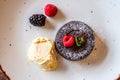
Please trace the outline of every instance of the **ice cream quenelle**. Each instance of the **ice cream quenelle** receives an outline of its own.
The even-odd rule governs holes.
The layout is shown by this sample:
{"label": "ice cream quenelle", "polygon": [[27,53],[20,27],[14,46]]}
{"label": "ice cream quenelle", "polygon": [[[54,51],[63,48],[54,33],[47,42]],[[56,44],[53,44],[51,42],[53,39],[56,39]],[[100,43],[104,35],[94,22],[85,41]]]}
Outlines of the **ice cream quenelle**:
{"label": "ice cream quenelle", "polygon": [[54,49],[54,44],[52,40],[45,38],[38,38],[34,40],[33,41],[29,49],[28,54],[28,58],[29,60],[34,62],[41,66],[43,69],[43,70],[47,71],[54,70],[57,68],[57,55]]}

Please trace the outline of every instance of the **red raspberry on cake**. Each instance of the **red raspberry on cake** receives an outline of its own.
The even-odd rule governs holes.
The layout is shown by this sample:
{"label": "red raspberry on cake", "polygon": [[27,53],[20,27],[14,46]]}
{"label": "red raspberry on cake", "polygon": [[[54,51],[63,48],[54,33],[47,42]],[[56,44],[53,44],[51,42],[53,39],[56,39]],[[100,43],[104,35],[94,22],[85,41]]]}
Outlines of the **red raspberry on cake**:
{"label": "red raspberry on cake", "polygon": [[70,47],[74,45],[74,36],[67,35],[69,36],[64,36],[62,40],[64,46],[66,47]]}
{"label": "red raspberry on cake", "polygon": [[57,13],[58,10],[56,6],[52,4],[47,4],[44,9],[45,14],[50,17],[54,17]]}

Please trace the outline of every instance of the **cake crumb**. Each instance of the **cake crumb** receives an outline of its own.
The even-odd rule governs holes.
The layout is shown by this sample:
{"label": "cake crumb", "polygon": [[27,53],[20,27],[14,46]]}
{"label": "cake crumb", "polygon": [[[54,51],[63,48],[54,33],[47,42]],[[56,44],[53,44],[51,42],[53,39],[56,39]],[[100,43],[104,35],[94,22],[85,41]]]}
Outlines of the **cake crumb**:
{"label": "cake crumb", "polygon": [[31,30],[31,26],[29,26],[30,28]]}
{"label": "cake crumb", "polygon": [[82,79],[85,80],[85,78]]}
{"label": "cake crumb", "polygon": [[93,13],[93,11],[90,11],[90,13]]}
{"label": "cake crumb", "polygon": [[29,30],[26,29],[25,31],[27,32]]}
{"label": "cake crumb", "polygon": [[9,46],[12,46],[12,44],[9,44]]}
{"label": "cake crumb", "polygon": [[97,48],[93,49],[96,50],[97,50]]}
{"label": "cake crumb", "polygon": [[87,64],[90,65],[90,63]]}
{"label": "cake crumb", "polygon": [[26,4],[26,2],[23,3]]}

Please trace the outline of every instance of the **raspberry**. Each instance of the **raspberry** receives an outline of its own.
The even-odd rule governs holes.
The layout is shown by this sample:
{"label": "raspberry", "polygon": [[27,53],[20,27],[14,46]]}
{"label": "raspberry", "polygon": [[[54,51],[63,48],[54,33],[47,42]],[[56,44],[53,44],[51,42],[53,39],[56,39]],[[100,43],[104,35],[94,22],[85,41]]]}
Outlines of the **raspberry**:
{"label": "raspberry", "polygon": [[46,16],[45,16],[42,14],[33,14],[29,19],[29,20],[32,25],[41,27],[45,25]]}
{"label": "raspberry", "polygon": [[70,47],[74,45],[74,37],[72,36],[64,36],[62,40],[63,41],[63,45],[66,47]]}
{"label": "raspberry", "polygon": [[47,4],[44,9],[45,14],[50,17],[52,17],[56,15],[57,13],[57,7],[55,5],[51,4]]}

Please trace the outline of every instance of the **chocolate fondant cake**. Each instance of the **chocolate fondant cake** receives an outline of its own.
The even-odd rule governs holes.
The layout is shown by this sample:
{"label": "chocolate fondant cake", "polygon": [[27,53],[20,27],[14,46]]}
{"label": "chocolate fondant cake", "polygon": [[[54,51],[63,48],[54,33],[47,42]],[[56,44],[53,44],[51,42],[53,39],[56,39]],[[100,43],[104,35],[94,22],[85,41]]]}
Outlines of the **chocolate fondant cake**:
{"label": "chocolate fondant cake", "polygon": [[[94,47],[95,42],[94,31],[86,24],[80,21],[71,21],[67,23],[61,27],[58,31],[56,35],[55,42],[56,51],[62,56],[67,59],[70,60],[74,61],[79,60],[80,60],[86,57],[90,54]],[[75,38],[75,42],[77,38],[79,42],[80,38],[81,40],[81,36],[83,38],[84,42],[83,44],[79,46],[77,43],[70,47],[65,47],[62,40],[64,36],[67,36],[65,35],[74,36]]]}

